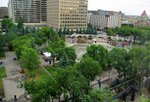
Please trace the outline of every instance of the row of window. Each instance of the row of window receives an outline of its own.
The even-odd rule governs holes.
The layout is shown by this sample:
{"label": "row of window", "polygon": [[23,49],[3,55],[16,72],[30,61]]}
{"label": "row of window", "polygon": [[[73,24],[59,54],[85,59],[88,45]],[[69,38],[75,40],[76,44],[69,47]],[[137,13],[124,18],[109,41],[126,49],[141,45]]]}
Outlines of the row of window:
{"label": "row of window", "polygon": [[72,14],[73,15],[65,14],[60,14],[60,16],[65,16],[69,17],[67,16],[78,17],[82,17],[87,16],[87,13],[82,13],[82,15],[80,14],[77,15],[76,13],[76,15]]}
{"label": "row of window", "polygon": [[73,24],[78,23],[86,23],[86,21],[61,21],[61,23],[75,23]]}
{"label": "row of window", "polygon": [[60,27],[86,27],[88,25],[84,24],[78,24],[74,25],[76,24],[72,25],[66,25],[68,24],[64,25],[60,25]]}
{"label": "row of window", "polygon": [[86,20],[87,17],[83,17],[85,18],[59,18],[62,20],[72,20],[70,21],[74,20],[76,21],[77,20]]}

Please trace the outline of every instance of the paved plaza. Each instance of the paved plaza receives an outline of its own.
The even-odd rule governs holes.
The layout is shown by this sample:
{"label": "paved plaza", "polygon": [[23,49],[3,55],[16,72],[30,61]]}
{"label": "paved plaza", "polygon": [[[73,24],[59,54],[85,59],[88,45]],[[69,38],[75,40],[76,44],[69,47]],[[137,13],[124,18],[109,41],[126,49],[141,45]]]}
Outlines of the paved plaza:
{"label": "paved plaza", "polygon": [[[86,48],[91,45],[93,44],[79,44],[75,43],[77,44],[68,44],[66,45],[71,46],[75,49],[77,56],[77,60],[80,60],[82,57],[86,52]],[[114,47],[109,44],[105,43],[97,43],[94,45],[101,45],[105,47],[107,50],[108,48],[108,51],[114,48]]]}
{"label": "paved plaza", "polygon": [[5,53],[6,57],[4,60],[4,64],[6,71],[7,77],[3,79],[4,90],[6,99],[7,102],[13,102],[9,100],[13,100],[15,94],[18,98],[23,95],[24,95],[25,92],[24,89],[20,88],[18,88],[19,84],[21,80],[22,76],[19,72],[18,70],[20,69],[19,63],[18,61],[14,61],[14,57],[15,59],[16,57],[14,52],[7,52]]}

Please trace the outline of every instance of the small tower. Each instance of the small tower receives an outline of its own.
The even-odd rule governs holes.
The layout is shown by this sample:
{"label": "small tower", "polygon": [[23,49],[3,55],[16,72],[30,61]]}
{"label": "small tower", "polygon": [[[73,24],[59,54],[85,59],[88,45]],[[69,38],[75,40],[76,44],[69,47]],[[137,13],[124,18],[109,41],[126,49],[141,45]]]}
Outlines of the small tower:
{"label": "small tower", "polygon": [[143,21],[148,20],[148,16],[145,10],[144,10],[140,17],[140,21],[141,20]]}

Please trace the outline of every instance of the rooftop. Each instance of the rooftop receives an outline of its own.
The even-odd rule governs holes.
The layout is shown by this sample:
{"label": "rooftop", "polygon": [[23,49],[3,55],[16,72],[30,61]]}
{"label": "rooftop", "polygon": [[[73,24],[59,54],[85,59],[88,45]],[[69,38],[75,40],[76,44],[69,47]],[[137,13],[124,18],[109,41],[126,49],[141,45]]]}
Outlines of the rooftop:
{"label": "rooftop", "polygon": [[148,17],[146,11],[144,10],[142,14],[141,15],[141,16],[146,17]]}

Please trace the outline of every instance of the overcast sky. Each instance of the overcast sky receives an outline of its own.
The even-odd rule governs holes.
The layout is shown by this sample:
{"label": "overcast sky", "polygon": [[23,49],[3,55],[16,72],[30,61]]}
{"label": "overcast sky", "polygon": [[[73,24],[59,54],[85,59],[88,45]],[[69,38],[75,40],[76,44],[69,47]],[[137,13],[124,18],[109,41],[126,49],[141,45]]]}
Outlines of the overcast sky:
{"label": "overcast sky", "polygon": [[[89,2],[88,9],[91,10],[103,9],[104,10],[120,11],[121,11],[126,14],[129,15],[142,15],[140,14],[144,11],[142,10],[146,10],[149,16],[150,14],[150,0],[89,0]],[[7,6],[8,0],[0,0],[0,6]]]}

